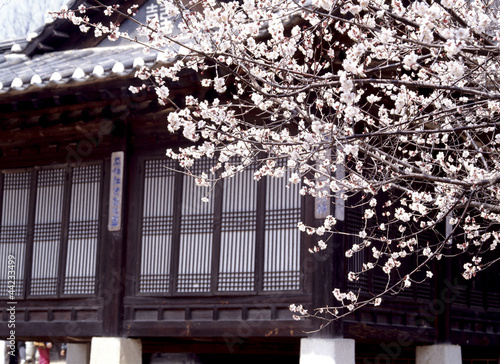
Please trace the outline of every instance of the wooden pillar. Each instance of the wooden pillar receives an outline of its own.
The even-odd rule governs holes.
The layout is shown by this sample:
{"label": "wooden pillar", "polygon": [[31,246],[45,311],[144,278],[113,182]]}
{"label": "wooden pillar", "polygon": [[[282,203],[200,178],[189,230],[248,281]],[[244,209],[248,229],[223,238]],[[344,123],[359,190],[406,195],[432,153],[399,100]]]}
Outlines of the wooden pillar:
{"label": "wooden pillar", "polygon": [[[123,136],[112,136],[118,152],[122,151],[123,155],[113,153],[109,161],[105,166],[104,211],[105,220],[103,224],[104,233],[100,249],[101,258],[100,260],[101,266],[99,278],[99,294],[103,301],[103,336],[112,337],[121,337],[122,324],[123,302],[127,282],[126,257],[127,219],[129,188],[128,180],[130,176],[130,150],[128,132]],[[122,188],[120,194],[121,198],[119,210],[118,222],[119,228],[113,225],[111,215],[114,213],[111,208],[117,196],[116,187]],[[123,159],[120,167],[116,164],[118,156]],[[121,179],[119,186],[112,180],[117,177]],[[121,169],[121,175],[117,172],[116,167]]]}
{"label": "wooden pillar", "polygon": [[[438,343],[450,343],[451,327],[451,305],[454,298],[454,292],[450,288],[452,280],[452,259],[442,259],[438,261],[434,261],[436,274],[434,278],[435,282],[435,289],[433,302],[431,302],[431,308],[435,314],[436,324],[436,339]],[[443,248],[442,254],[449,254],[451,249],[451,245],[448,245]],[[446,225],[443,229],[447,234],[450,233]]]}
{"label": "wooden pillar", "polygon": [[[338,287],[341,291],[345,291],[344,276],[344,248],[343,236],[338,235],[333,237],[333,241],[328,243],[327,249],[314,254],[313,292],[312,303],[314,308],[339,305],[331,292]],[[330,338],[343,337],[343,326],[342,319],[337,319],[316,333],[312,335],[313,337],[324,338]],[[317,323],[319,328],[322,323],[319,319]]]}
{"label": "wooden pillar", "polygon": [[[312,303],[314,308],[329,306],[331,307],[339,304],[333,296],[332,291],[336,288],[343,292],[345,291],[345,243],[344,235],[336,234],[329,241],[325,250],[317,252],[313,256],[314,259]],[[342,319],[337,319],[313,334],[312,337],[323,338],[343,338],[343,324]],[[335,229],[339,231],[345,231],[344,210],[344,205],[336,203],[331,210],[337,221]],[[315,219],[315,226],[323,225],[324,219],[313,212],[318,219]],[[318,328],[322,326],[322,321],[318,320]],[[315,237],[315,241],[320,240]],[[313,205],[317,206],[318,202]]]}
{"label": "wooden pillar", "polygon": [[[122,201],[120,220],[120,229],[115,231],[109,231],[107,218],[104,223],[105,227],[104,238],[101,242],[100,250],[101,256],[100,262],[101,266],[99,277],[99,293],[103,301],[103,336],[119,336],[121,328],[121,319],[122,305],[125,283],[123,278],[125,274],[124,253],[125,249],[124,232],[124,220],[123,199]],[[111,197],[110,179],[111,163],[107,163],[105,169],[105,174],[108,178],[105,181],[105,187],[104,202],[106,213],[108,217],[109,206]],[[126,195],[123,193],[122,198]]]}

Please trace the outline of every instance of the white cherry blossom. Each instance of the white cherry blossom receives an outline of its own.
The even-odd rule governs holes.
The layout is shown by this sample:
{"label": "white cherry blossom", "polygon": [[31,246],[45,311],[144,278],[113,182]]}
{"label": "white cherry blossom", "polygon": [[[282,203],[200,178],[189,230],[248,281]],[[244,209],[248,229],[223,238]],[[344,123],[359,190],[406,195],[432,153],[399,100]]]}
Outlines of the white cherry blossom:
{"label": "white cherry blossom", "polygon": [[[286,186],[299,185],[300,195],[329,199],[332,208],[343,206],[359,209],[360,227],[355,231],[339,231],[335,214],[311,227],[297,221],[298,230],[319,239],[311,252],[321,254],[330,242],[345,234],[350,242],[345,253],[347,259],[364,256],[363,271],[348,273],[353,281],[369,270],[387,278],[387,291],[355,294],[333,291],[339,307],[322,309],[335,319],[366,304],[380,305],[382,294],[412,287],[420,281],[412,276],[423,271],[426,279],[433,279],[430,261],[464,252],[469,258],[463,267],[463,276],[469,280],[500,258],[485,254],[495,250],[500,240],[500,178],[498,172],[500,165],[500,93],[499,10],[480,0],[469,3],[464,0],[415,1],[405,7],[401,2],[355,0],[325,1],[264,0],[180,2],[172,0],[161,0],[166,17],[165,28],[154,18],[140,28],[147,50],[161,53],[158,64],[151,68],[143,66],[135,74],[145,86],[131,88],[135,92],[154,87],[160,104],[172,109],[164,123],[171,133],[178,133],[186,142],[182,147],[167,151],[167,156],[176,160],[181,167],[191,167],[196,159],[209,158],[214,163],[210,171],[195,177],[201,187],[252,167],[254,179],[284,178]],[[71,21],[83,31],[93,30],[96,36],[129,37],[115,24],[94,23],[82,6],[76,11],[62,10],[57,16]],[[206,97],[185,97],[185,106],[172,101],[173,85],[188,71],[197,73],[196,85]],[[315,315],[298,306],[290,306],[296,317]],[[102,11],[109,15],[123,10],[104,6]],[[403,268],[409,273],[393,274]]]}

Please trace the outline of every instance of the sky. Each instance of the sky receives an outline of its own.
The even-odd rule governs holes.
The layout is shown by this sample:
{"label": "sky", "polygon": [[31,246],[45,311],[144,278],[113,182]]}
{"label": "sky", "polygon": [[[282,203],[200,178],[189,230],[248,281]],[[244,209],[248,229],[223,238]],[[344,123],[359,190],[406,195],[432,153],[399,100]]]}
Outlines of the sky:
{"label": "sky", "polygon": [[61,6],[69,2],[69,0],[0,0],[0,41],[23,37],[34,31],[43,25],[50,16],[46,13],[49,11],[59,10]]}

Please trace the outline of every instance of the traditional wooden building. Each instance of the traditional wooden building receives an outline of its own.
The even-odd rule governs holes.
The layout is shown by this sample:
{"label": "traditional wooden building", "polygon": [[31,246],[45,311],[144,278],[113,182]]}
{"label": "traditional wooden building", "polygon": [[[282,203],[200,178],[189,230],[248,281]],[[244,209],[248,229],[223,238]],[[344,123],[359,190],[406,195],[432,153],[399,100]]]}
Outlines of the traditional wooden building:
{"label": "traditional wooden building", "polygon": [[[458,277],[458,268],[449,261],[436,268],[436,279],[386,299],[382,307],[367,307],[317,332],[319,321],[294,321],[288,307],[292,303],[314,308],[333,302],[332,288],[377,290],[384,284],[384,277],[369,275],[362,281],[344,284],[345,272],[359,267],[361,260],[345,262],[344,249],[356,239],[340,237],[323,254],[309,255],[306,250],[315,244],[312,237],[301,235],[295,226],[299,219],[314,225],[314,201],[300,196],[294,188],[285,188],[282,179],[268,179],[254,184],[251,170],[218,184],[209,203],[199,203],[204,193],[191,178],[175,172],[177,165],[164,157],[166,148],[183,144],[181,136],[167,132],[165,119],[172,108],[158,105],[154,93],[144,91],[134,95],[127,90],[138,81],[133,77],[137,67],[162,62],[153,51],[146,55],[139,46],[109,41],[79,32],[75,26],[61,19],[45,26],[37,37],[21,44],[0,43],[0,260],[0,336],[8,340],[14,330],[15,340],[31,339],[69,342],[68,363],[140,363],[154,362],[191,363],[277,361],[312,363],[332,362],[361,363],[498,363],[500,342],[500,289],[498,268],[492,268],[470,283]],[[178,81],[169,85],[171,97],[180,104],[188,94],[211,98],[199,85],[199,75],[187,69]],[[338,211],[341,228],[354,232],[362,222],[359,209]],[[140,1],[139,21],[158,12],[156,3]],[[201,172],[211,165],[209,159],[194,166]]]}

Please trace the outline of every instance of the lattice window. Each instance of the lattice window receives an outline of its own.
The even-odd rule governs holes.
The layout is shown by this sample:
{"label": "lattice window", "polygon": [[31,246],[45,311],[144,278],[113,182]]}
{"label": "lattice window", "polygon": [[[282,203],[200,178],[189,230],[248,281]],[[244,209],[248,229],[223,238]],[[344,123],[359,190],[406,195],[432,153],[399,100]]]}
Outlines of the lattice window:
{"label": "lattice window", "polygon": [[[211,285],[211,272],[214,219],[214,204],[212,199],[205,203],[201,203],[201,199],[208,193],[207,189],[196,186],[194,178],[186,177],[183,180],[183,196],[179,250],[179,267],[177,279],[177,292],[206,292],[210,291]],[[197,161],[191,169],[191,171],[194,175],[198,175],[208,170],[211,166],[209,160],[206,159]]]}
{"label": "lattice window", "polygon": [[[364,249],[355,253],[354,253],[352,257],[346,258],[347,272],[356,272],[354,273],[362,272],[365,261],[365,251]],[[368,288],[368,274],[365,272],[358,277],[358,280],[354,281],[347,281],[347,289],[352,291],[356,293],[360,290],[365,292]],[[355,236],[349,236],[348,241],[351,243],[349,244],[350,248],[353,244],[362,244],[362,238]]]}
{"label": "lattice window", "polygon": [[[359,231],[363,229],[365,221],[363,217],[364,211],[362,207],[357,207],[353,208],[351,207],[347,209],[346,218],[346,229],[349,234],[347,237],[347,245],[350,249],[355,244],[361,245],[363,240],[358,235]],[[355,253],[354,253],[352,257],[346,259],[346,272],[361,272],[363,267],[363,263],[366,263],[366,253],[364,249]],[[365,292],[368,288],[369,281],[368,278],[368,274],[365,272],[359,276],[358,281],[347,281],[347,289],[357,293],[360,289]],[[370,254],[371,250],[369,250]]]}
{"label": "lattice window", "polygon": [[30,294],[35,295],[52,295],[57,293],[57,281],[59,262],[59,256],[61,239],[63,196],[64,191],[65,173],[65,169],[50,169],[38,171],[37,195],[34,230],[33,258]]}
{"label": "lattice window", "polygon": [[[144,164],[143,187],[142,227],[140,237],[140,265],[138,273],[138,294],[210,293],[297,290],[301,289],[300,261],[301,251],[301,238],[296,224],[301,218],[299,187],[294,185],[287,188],[288,176],[282,179],[271,179],[259,186],[253,179],[254,172],[251,168],[226,179],[215,187],[216,193],[209,193],[207,189],[196,186],[195,179],[188,175],[178,175],[171,160],[146,160]],[[208,159],[196,161],[190,171],[194,176],[208,171],[214,162]],[[204,196],[209,197],[209,202],[201,202]]]}
{"label": "lattice window", "polygon": [[141,260],[139,287],[139,291],[145,293],[169,292],[170,278],[172,241],[173,209],[174,192],[175,172],[168,168],[173,166],[172,161],[158,160],[145,161],[144,194],[142,229]]}
{"label": "lattice window", "polygon": [[99,219],[99,211],[101,176],[101,169],[100,165],[87,165],[73,168],[69,225],[68,229],[69,233],[66,260],[66,265],[64,285],[64,294],[93,294],[95,291],[95,280]]}
{"label": "lattice window", "polygon": [[[5,260],[10,255],[15,256],[15,296],[22,296],[24,291],[24,281],[25,259],[26,245],[28,225],[28,216],[31,180],[31,172],[17,172],[13,173],[6,173],[3,177],[3,194],[1,216],[0,239],[0,257]],[[0,289],[3,296],[7,291],[7,269],[5,269],[7,263],[6,261],[0,266],[4,267],[0,273]]]}
{"label": "lattice window", "polygon": [[224,181],[222,213],[222,225],[220,255],[218,279],[218,291],[250,291],[255,289],[255,269],[257,204],[257,185],[253,180],[253,170],[249,169],[237,174],[233,177]]}
{"label": "lattice window", "polygon": [[[16,296],[22,297],[26,295],[39,296],[56,296],[62,294],[82,294],[87,295],[95,293],[96,264],[102,177],[102,166],[98,164],[71,167],[51,168],[34,168],[22,171],[1,171],[0,176],[0,195],[2,203],[0,235],[0,254],[4,256],[13,255],[16,259]],[[5,287],[5,271],[0,274],[0,286]],[[2,296],[8,291],[2,289]],[[28,231],[33,231],[33,235],[29,236]]]}
{"label": "lattice window", "polygon": [[297,225],[301,218],[299,186],[288,182],[289,177],[287,173],[284,178],[268,178],[266,196],[265,227],[264,262],[263,283],[263,288],[265,291],[288,290],[300,290],[300,235]]}

